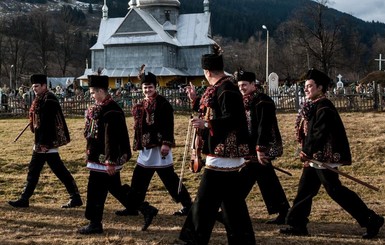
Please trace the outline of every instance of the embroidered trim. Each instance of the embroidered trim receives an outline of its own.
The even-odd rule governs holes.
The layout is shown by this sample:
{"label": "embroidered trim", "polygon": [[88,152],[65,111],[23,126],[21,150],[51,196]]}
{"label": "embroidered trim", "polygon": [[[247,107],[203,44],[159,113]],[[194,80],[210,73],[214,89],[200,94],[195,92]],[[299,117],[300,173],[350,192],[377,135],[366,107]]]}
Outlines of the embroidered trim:
{"label": "embroidered trim", "polygon": [[112,97],[110,95],[106,95],[108,96],[99,104],[94,104],[89,107],[86,112],[85,119],[85,123],[84,136],[86,139],[93,138],[97,139],[98,137],[98,123],[100,116],[101,111],[103,107],[113,101]]}

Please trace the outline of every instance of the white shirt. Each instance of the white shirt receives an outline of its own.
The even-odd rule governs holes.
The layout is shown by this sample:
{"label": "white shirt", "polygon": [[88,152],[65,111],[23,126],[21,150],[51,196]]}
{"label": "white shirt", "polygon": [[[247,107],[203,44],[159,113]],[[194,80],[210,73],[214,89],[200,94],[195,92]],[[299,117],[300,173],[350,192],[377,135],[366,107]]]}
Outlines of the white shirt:
{"label": "white shirt", "polygon": [[243,157],[237,158],[229,158],[217,157],[209,156],[209,154],[206,158],[206,163],[205,161],[206,168],[215,170],[220,171],[235,171],[240,169],[245,165],[245,161]]}
{"label": "white shirt", "polygon": [[163,168],[168,167],[173,165],[173,158],[171,148],[168,155],[163,158],[162,159],[161,151],[161,147],[157,146],[159,147],[154,147],[149,149],[145,148],[144,149],[139,151],[139,155],[137,160],[137,164],[145,168]]}

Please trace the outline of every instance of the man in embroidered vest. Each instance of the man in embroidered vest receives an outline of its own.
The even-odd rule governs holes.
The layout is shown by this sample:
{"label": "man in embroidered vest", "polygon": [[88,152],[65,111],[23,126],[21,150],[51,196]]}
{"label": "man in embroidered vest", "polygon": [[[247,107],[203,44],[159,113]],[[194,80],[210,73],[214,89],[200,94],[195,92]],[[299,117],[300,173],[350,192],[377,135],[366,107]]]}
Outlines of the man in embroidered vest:
{"label": "man in embroidered vest", "polygon": [[288,202],[284,191],[272,165],[271,161],[282,155],[283,151],[282,141],[276,116],[276,108],[274,102],[270,97],[263,93],[258,91],[255,83],[256,77],[254,73],[245,71],[239,69],[235,74],[235,80],[237,81],[239,89],[243,96],[243,100],[245,108],[248,125],[248,130],[250,138],[250,154],[251,158],[249,163],[241,170],[244,182],[244,187],[242,191],[245,199],[249,193],[256,182],[257,182],[269,214],[280,213],[276,218],[265,222],[268,224],[284,224],[287,213],[290,206]]}
{"label": "man in embroidered vest", "polygon": [[[171,148],[175,146],[174,133],[174,119],[173,108],[166,98],[156,92],[157,83],[156,76],[149,72],[145,75],[145,66],[143,65],[139,76],[144,96],[142,100],[133,107],[132,112],[134,119],[134,127],[135,135],[133,143],[133,149],[139,152],[137,163],[134,170],[131,182],[131,189],[139,195],[141,200],[144,201],[151,180],[155,172],[156,172],[165,186],[174,201],[182,204],[183,208],[175,212],[174,215],[181,216],[187,215],[190,209],[192,201],[188,191],[183,184],[179,194],[178,192],[179,178],[175,172],[173,164],[173,157]],[[124,210],[115,212],[119,215],[129,214],[133,212],[128,210]]]}
{"label": "man in embroidered vest", "polygon": [[307,73],[304,91],[307,100],[299,114],[296,123],[297,135],[297,139],[301,147],[300,158],[303,163],[303,169],[298,188],[297,194],[293,202],[293,205],[288,214],[286,220],[289,227],[280,230],[280,234],[295,235],[308,235],[307,224],[309,220],[308,218],[311,212],[312,200],[317,194],[322,184],[329,196],[354,218],[355,218],[361,227],[366,227],[367,231],[362,237],[365,239],[370,239],[376,236],[384,223],[384,218],[380,216],[370,209],[366,205],[357,194],[346,187],[340,182],[338,174],[314,163],[312,159],[328,164],[330,167],[337,168],[344,165],[351,165],[351,154],[348,140],[344,126],[338,112],[332,102],[326,98],[325,94],[329,86],[330,78],[324,73],[315,69],[310,69]]}
{"label": "man in embroidered vest", "polygon": [[43,166],[46,161],[53,172],[65,186],[70,196],[70,201],[61,208],[71,208],[83,205],[77,186],[73,177],[64,164],[59,155],[59,147],[65,145],[70,142],[70,137],[66,122],[58,100],[54,94],[47,89],[47,79],[46,75],[40,74],[35,74],[31,76],[32,88],[36,96],[31,106],[29,114],[30,122],[30,129],[34,135],[34,142],[32,158],[29,164],[26,184],[19,200],[8,202],[14,207],[29,207],[29,200],[33,193],[37,185]]}
{"label": "man in embroidered vest", "polygon": [[84,131],[84,135],[87,141],[87,167],[90,171],[87,192],[87,199],[85,217],[91,222],[77,231],[81,234],[103,233],[102,221],[104,206],[109,191],[120,203],[126,207],[133,205],[143,213],[145,223],[141,230],[146,230],[150,224],[157,210],[147,203],[138,202],[138,198],[133,192],[127,191],[128,186],[121,186],[120,171],[124,165],[132,156],[130,147],[129,136],[126,124],[124,112],[121,108],[112,98],[108,91],[108,76],[101,76],[93,75],[88,77],[90,94],[96,103],[88,109],[86,115],[86,122]]}
{"label": "man in embroidered vest", "polygon": [[234,83],[232,77],[226,75],[223,70],[223,59],[218,46],[215,46],[214,54],[207,54],[202,56],[202,67],[206,78],[210,85],[206,90],[201,98],[197,98],[195,89],[192,85],[186,90],[195,110],[199,112],[199,117],[191,119],[193,127],[201,130],[203,142],[202,153],[206,155],[205,167],[194,203],[182,228],[179,238],[189,244],[195,244],[204,245],[209,243],[212,230],[216,221],[219,208],[223,210],[223,222],[231,232],[227,232],[228,244],[255,244],[254,232],[245,200],[241,193],[241,176],[239,171],[245,164],[244,157],[249,155],[247,124],[241,93]]}

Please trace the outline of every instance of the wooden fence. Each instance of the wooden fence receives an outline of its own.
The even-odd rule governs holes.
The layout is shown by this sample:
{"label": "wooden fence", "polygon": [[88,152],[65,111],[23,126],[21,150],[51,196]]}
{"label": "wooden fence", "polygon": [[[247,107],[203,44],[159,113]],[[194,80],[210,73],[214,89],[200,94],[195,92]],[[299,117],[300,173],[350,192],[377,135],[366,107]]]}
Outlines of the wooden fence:
{"label": "wooden fence", "polygon": [[[347,112],[358,111],[364,112],[371,111],[385,111],[385,94],[380,86],[377,90],[369,94],[327,94],[328,98],[334,103],[338,110]],[[296,86],[295,91],[290,93],[279,91],[270,91],[269,95],[274,100],[278,112],[297,112],[304,100],[304,96]],[[30,105],[32,101],[26,101],[20,98],[7,98],[7,100],[2,100],[0,108],[0,118],[19,117],[27,117]],[[176,89],[159,89],[159,93],[166,97],[170,101],[176,113],[190,113],[191,109],[191,106],[186,94]],[[71,117],[83,117],[86,109],[93,103],[90,99],[86,99],[76,100],[72,98],[60,98],[59,100],[65,115]],[[143,98],[143,94],[140,92],[129,92],[131,93],[126,93],[121,97],[114,98],[123,109],[127,115],[131,115],[131,110],[133,105]],[[377,91],[383,91],[380,93]]]}

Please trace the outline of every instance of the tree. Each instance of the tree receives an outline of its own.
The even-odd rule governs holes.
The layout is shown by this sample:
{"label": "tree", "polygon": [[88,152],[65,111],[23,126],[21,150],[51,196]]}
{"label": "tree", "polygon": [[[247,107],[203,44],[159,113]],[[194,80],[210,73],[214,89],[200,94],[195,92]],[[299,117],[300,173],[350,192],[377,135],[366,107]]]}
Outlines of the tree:
{"label": "tree", "polygon": [[88,7],[88,12],[89,14],[93,14],[94,12],[91,2]]}
{"label": "tree", "polygon": [[329,0],[317,0],[315,3],[309,2],[306,7],[300,10],[295,20],[292,21],[292,30],[297,38],[298,44],[306,50],[310,56],[309,61],[310,66],[320,66],[320,69],[329,74],[331,70],[337,66],[339,62],[338,58],[342,51],[342,46],[340,40],[341,36],[340,35],[343,22],[337,20],[327,12],[328,9],[326,5]]}
{"label": "tree", "polygon": [[52,52],[53,46],[53,40],[50,39],[50,33],[49,35],[50,30],[49,23],[50,23],[48,13],[42,9],[40,9],[32,12],[32,13],[29,17],[29,23],[31,23],[32,31],[31,35],[32,41],[36,47],[36,56],[37,60],[40,65],[38,68],[39,72],[47,74],[47,69],[49,61],[49,54],[51,50]]}
{"label": "tree", "polygon": [[[30,32],[27,18],[20,16],[12,19],[5,23],[4,32],[6,36],[4,46],[7,51],[7,55],[4,57],[5,67],[6,76],[8,76],[12,74],[13,81],[20,81],[24,73],[28,72],[28,68],[31,64],[31,54],[32,46],[30,41],[25,39],[25,34]],[[14,67],[11,70],[11,65]]]}

